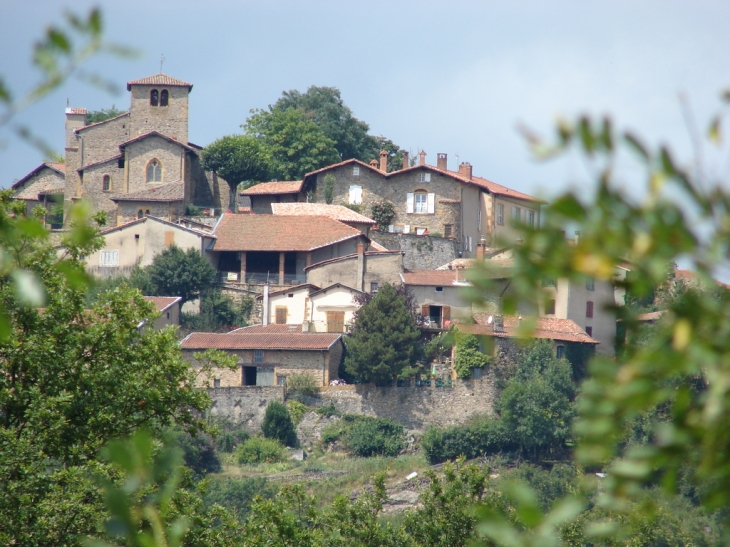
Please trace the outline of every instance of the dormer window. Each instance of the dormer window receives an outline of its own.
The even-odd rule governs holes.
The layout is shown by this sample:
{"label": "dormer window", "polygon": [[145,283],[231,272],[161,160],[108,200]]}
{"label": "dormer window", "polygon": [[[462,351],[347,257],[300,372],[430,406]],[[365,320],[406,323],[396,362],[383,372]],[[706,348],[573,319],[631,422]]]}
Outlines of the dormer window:
{"label": "dormer window", "polygon": [[165,89],[161,91],[160,100],[160,107],[164,107],[168,106],[169,95],[168,90]]}
{"label": "dormer window", "polygon": [[162,168],[160,163],[157,159],[153,159],[147,166],[146,175],[146,181],[149,183],[158,182],[162,182]]}
{"label": "dormer window", "polygon": [[150,105],[153,106],[158,106],[159,102],[159,93],[157,89],[152,89],[150,93]]}

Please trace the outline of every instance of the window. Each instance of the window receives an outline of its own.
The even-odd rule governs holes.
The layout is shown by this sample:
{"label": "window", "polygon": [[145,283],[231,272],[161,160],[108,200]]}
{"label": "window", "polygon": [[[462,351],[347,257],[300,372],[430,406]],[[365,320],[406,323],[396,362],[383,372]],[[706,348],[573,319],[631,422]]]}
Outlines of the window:
{"label": "window", "polygon": [[157,89],[153,89],[150,93],[150,105],[153,106],[158,106],[158,100],[159,94]]}
{"label": "window", "polygon": [[277,375],[277,386],[286,386],[286,376],[284,375]]}
{"label": "window", "polygon": [[588,335],[591,336],[592,336],[593,333],[592,326],[586,326],[585,330]]}
{"label": "window", "polygon": [[349,204],[353,205],[354,204],[362,204],[362,186],[356,185],[351,185],[349,189]]}
{"label": "window", "polygon": [[161,107],[165,107],[168,106],[168,101],[169,97],[168,90],[164,90],[163,89],[160,95],[160,103],[159,103]]}
{"label": "window", "polygon": [[379,286],[378,283],[374,282],[371,282],[370,287],[370,293],[372,294],[376,294],[378,291]]}
{"label": "window", "polygon": [[355,176],[359,176],[360,172],[359,166],[354,166],[352,170],[352,175]]}
{"label": "window", "polygon": [[467,237],[468,252],[472,252],[473,248],[472,247],[472,237],[470,236]]}
{"label": "window", "polygon": [[275,314],[275,320],[276,324],[286,324],[287,316],[287,308],[285,307],[276,307]]}
{"label": "window", "polygon": [[418,180],[420,182],[430,182],[431,180],[431,174],[429,173],[419,173]]}
{"label": "window", "polygon": [[496,223],[499,225],[503,225],[504,223],[504,207],[501,203],[497,205]]}
{"label": "window", "polygon": [[289,298],[293,298],[294,296],[294,294],[292,293],[290,293],[286,296]]}
{"label": "window", "polygon": [[119,259],[118,250],[105,250],[100,252],[100,266],[109,267],[115,267],[119,265]]}
{"label": "window", "polygon": [[444,238],[451,238],[452,236],[453,225],[449,224],[445,224],[447,225],[444,225]]}
{"label": "window", "polygon": [[482,378],[483,369],[480,367],[476,367],[472,368],[472,377],[474,380],[478,380]]}
{"label": "window", "polygon": [[152,159],[149,163],[146,170],[146,180],[148,183],[153,182],[162,182],[162,168],[160,162],[156,159]]}
{"label": "window", "polygon": [[144,218],[144,213],[142,209],[140,209],[137,214],[137,218],[140,219]]}
{"label": "window", "polygon": [[591,318],[593,317],[593,313],[594,305],[593,301],[587,301],[586,304],[586,316],[587,318]]}
{"label": "window", "polygon": [[556,304],[555,299],[548,299],[546,303],[545,310],[545,314],[548,315],[554,315],[555,313],[555,306]]}
{"label": "window", "polygon": [[412,193],[407,193],[407,202],[406,211],[407,213],[426,214],[435,214],[435,193],[429,193],[424,190],[418,190]]}
{"label": "window", "polygon": [[521,209],[517,207],[512,207],[512,217],[513,221],[518,222],[521,220]]}
{"label": "window", "polygon": [[169,321],[170,317],[170,312],[167,312],[166,315],[166,317]]}
{"label": "window", "polygon": [[420,236],[427,235],[428,228],[426,227],[415,227],[415,233]]}
{"label": "window", "polygon": [[435,292],[443,292],[443,286],[438,286],[436,287],[435,288]]}
{"label": "window", "polygon": [[344,332],[344,317],[345,311],[326,311],[327,327],[327,332]]}
{"label": "window", "polygon": [[111,190],[111,179],[110,175],[104,175],[103,178],[102,187],[103,185],[103,191],[108,192]]}
{"label": "window", "polygon": [[215,378],[214,381],[214,388],[219,388],[221,383],[221,380],[219,378]]}
{"label": "window", "polygon": [[427,193],[415,193],[414,200],[414,213],[427,213]]}
{"label": "window", "polygon": [[527,210],[526,215],[527,216],[526,221],[527,225],[534,228],[535,226],[535,212],[531,210]]}
{"label": "window", "polygon": [[595,279],[592,277],[588,277],[586,280],[586,290],[590,291],[594,291],[595,289]]}
{"label": "window", "polygon": [[145,210],[145,214],[144,212],[145,217],[150,215],[150,210],[149,209]]}
{"label": "window", "polygon": [[565,346],[561,345],[556,346],[556,355],[557,359],[561,359],[565,357]]}
{"label": "window", "polygon": [[254,350],[253,355],[253,362],[256,363],[264,363],[264,350]]}

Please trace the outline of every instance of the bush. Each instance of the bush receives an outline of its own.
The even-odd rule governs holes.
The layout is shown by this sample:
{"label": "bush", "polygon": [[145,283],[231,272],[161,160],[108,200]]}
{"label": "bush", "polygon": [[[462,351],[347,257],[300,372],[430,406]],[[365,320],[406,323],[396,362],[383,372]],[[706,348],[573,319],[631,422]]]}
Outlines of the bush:
{"label": "bush", "polygon": [[211,473],[219,472],[222,470],[220,461],[215,450],[215,442],[210,434],[200,432],[193,436],[178,429],[175,433],[178,442],[183,451],[183,456],[185,465],[192,470],[195,475],[199,477]]}
{"label": "bush", "polygon": [[393,203],[389,201],[383,201],[381,202],[376,202],[371,205],[371,216],[378,226],[378,229],[383,232],[387,232],[391,220],[395,214],[395,207]]}
{"label": "bush", "polygon": [[319,385],[312,375],[304,373],[289,375],[286,380],[286,392],[288,398],[292,398],[301,402],[304,396],[314,397],[319,394]]}
{"label": "bush", "polygon": [[465,335],[460,337],[457,341],[454,365],[454,369],[458,377],[462,379],[467,379],[471,378],[473,368],[482,368],[487,365],[489,361],[489,357],[480,351],[479,341],[475,335]]}
{"label": "bush", "polygon": [[403,437],[404,430],[402,425],[389,419],[371,417],[355,415],[344,415],[342,420],[323,429],[322,434],[322,443],[327,444],[341,440],[346,449],[356,455],[364,457],[379,456],[396,457],[405,445]]}
{"label": "bush", "polygon": [[288,409],[292,420],[295,425],[298,425],[306,412],[309,410],[309,407],[296,400],[292,400],[287,403]]}
{"label": "bush", "polygon": [[293,447],[298,444],[296,434],[289,410],[282,404],[273,400],[267,407],[262,427],[262,431],[265,437],[269,439],[275,439],[287,446]]}
{"label": "bush", "polygon": [[250,438],[237,448],[236,457],[239,464],[272,463],[282,461],[286,450],[283,444],[277,440],[263,437],[256,436]]}
{"label": "bush", "polygon": [[251,503],[257,495],[265,499],[272,499],[276,494],[278,490],[276,486],[270,483],[264,478],[255,477],[238,479],[226,477],[213,479],[209,484],[208,489],[204,496],[204,504],[209,508],[216,504],[220,505],[232,512],[240,522],[244,522],[250,510]]}
{"label": "bush", "polygon": [[512,434],[505,426],[502,420],[485,417],[463,426],[456,426],[449,428],[442,428],[432,427],[427,430],[422,440],[422,446],[427,457],[432,464],[455,459],[462,455],[471,458],[498,453],[498,452],[514,450],[517,446],[512,438]]}
{"label": "bush", "polygon": [[214,422],[218,432],[215,438],[216,448],[221,452],[226,453],[230,453],[234,452],[237,446],[243,443],[250,438],[249,433],[238,424],[228,420],[219,418]]}
{"label": "bush", "polygon": [[330,404],[324,406],[315,408],[315,412],[322,417],[326,417],[339,416],[341,415],[340,411],[336,408],[332,402],[328,403]]}

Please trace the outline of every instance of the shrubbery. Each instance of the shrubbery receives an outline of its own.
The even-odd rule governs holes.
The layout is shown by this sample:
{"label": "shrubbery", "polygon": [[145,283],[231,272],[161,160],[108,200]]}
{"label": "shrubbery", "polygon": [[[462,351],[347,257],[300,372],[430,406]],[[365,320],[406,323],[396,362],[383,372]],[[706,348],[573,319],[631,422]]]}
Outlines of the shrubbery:
{"label": "shrubbery", "polygon": [[471,458],[515,450],[517,446],[511,433],[500,419],[485,417],[474,421],[468,425],[445,428],[432,427],[427,430],[422,440],[422,446],[427,457],[432,464],[455,459],[462,455]]}
{"label": "shrubbery", "polygon": [[276,494],[278,489],[275,485],[268,482],[266,478],[255,477],[238,479],[227,477],[218,477],[210,481],[208,488],[204,496],[205,505],[210,508],[215,504],[220,505],[233,513],[243,523],[250,512],[250,507],[253,500],[257,495],[265,499],[272,499]]}
{"label": "shrubbery", "polygon": [[322,434],[322,443],[327,444],[340,440],[347,450],[359,456],[365,457],[378,456],[395,457],[402,451],[405,445],[404,438],[404,429],[402,425],[389,419],[346,414],[338,422],[323,429]]}
{"label": "shrubbery", "polygon": [[286,446],[295,447],[298,443],[294,426],[288,410],[283,404],[273,401],[267,407],[262,427],[262,432],[266,438],[277,440]]}
{"label": "shrubbery", "polygon": [[287,398],[291,398],[300,402],[303,402],[303,397],[306,396],[313,397],[319,395],[319,385],[313,376],[305,373],[289,375],[286,380],[286,390]]}
{"label": "shrubbery", "polygon": [[218,433],[215,438],[216,446],[219,451],[225,453],[230,453],[234,452],[237,446],[243,443],[250,438],[249,433],[239,425],[227,420],[219,419],[216,424],[218,429]]}
{"label": "shrubbery", "polygon": [[250,438],[237,448],[236,457],[239,464],[273,463],[283,460],[286,449],[278,440],[258,436]]}
{"label": "shrubbery", "polygon": [[482,368],[488,364],[490,358],[480,350],[479,341],[476,336],[468,334],[459,336],[456,346],[454,368],[458,377],[462,379],[469,379],[472,375],[472,369],[477,368]]}

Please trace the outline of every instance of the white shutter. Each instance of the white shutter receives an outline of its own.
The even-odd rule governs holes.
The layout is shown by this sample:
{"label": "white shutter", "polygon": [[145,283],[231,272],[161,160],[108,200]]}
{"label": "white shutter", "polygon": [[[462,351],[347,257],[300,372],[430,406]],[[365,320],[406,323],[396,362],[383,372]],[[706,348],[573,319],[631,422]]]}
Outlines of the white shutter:
{"label": "white shutter", "polygon": [[414,211],[414,193],[407,193],[407,197],[406,212],[409,213],[413,213]]}
{"label": "white shutter", "polygon": [[362,204],[362,186],[356,185],[351,185],[349,189],[349,204]]}
{"label": "white shutter", "polygon": [[469,252],[472,252],[472,238],[470,235],[468,238],[468,246]]}
{"label": "white shutter", "polygon": [[395,229],[394,231],[394,225],[389,225],[388,228],[388,232],[390,233],[394,233]]}
{"label": "white shutter", "polygon": [[410,225],[407,224],[403,226],[403,233],[408,234],[410,233]]}
{"label": "white shutter", "polygon": [[425,173],[425,182],[430,182],[431,180],[431,173]]}
{"label": "white shutter", "polygon": [[435,193],[428,193],[427,198],[427,213],[430,214],[434,214],[435,210]]}
{"label": "white shutter", "polygon": [[118,252],[116,249],[111,251],[101,251],[100,256],[100,266],[109,267],[115,267],[119,265]]}

